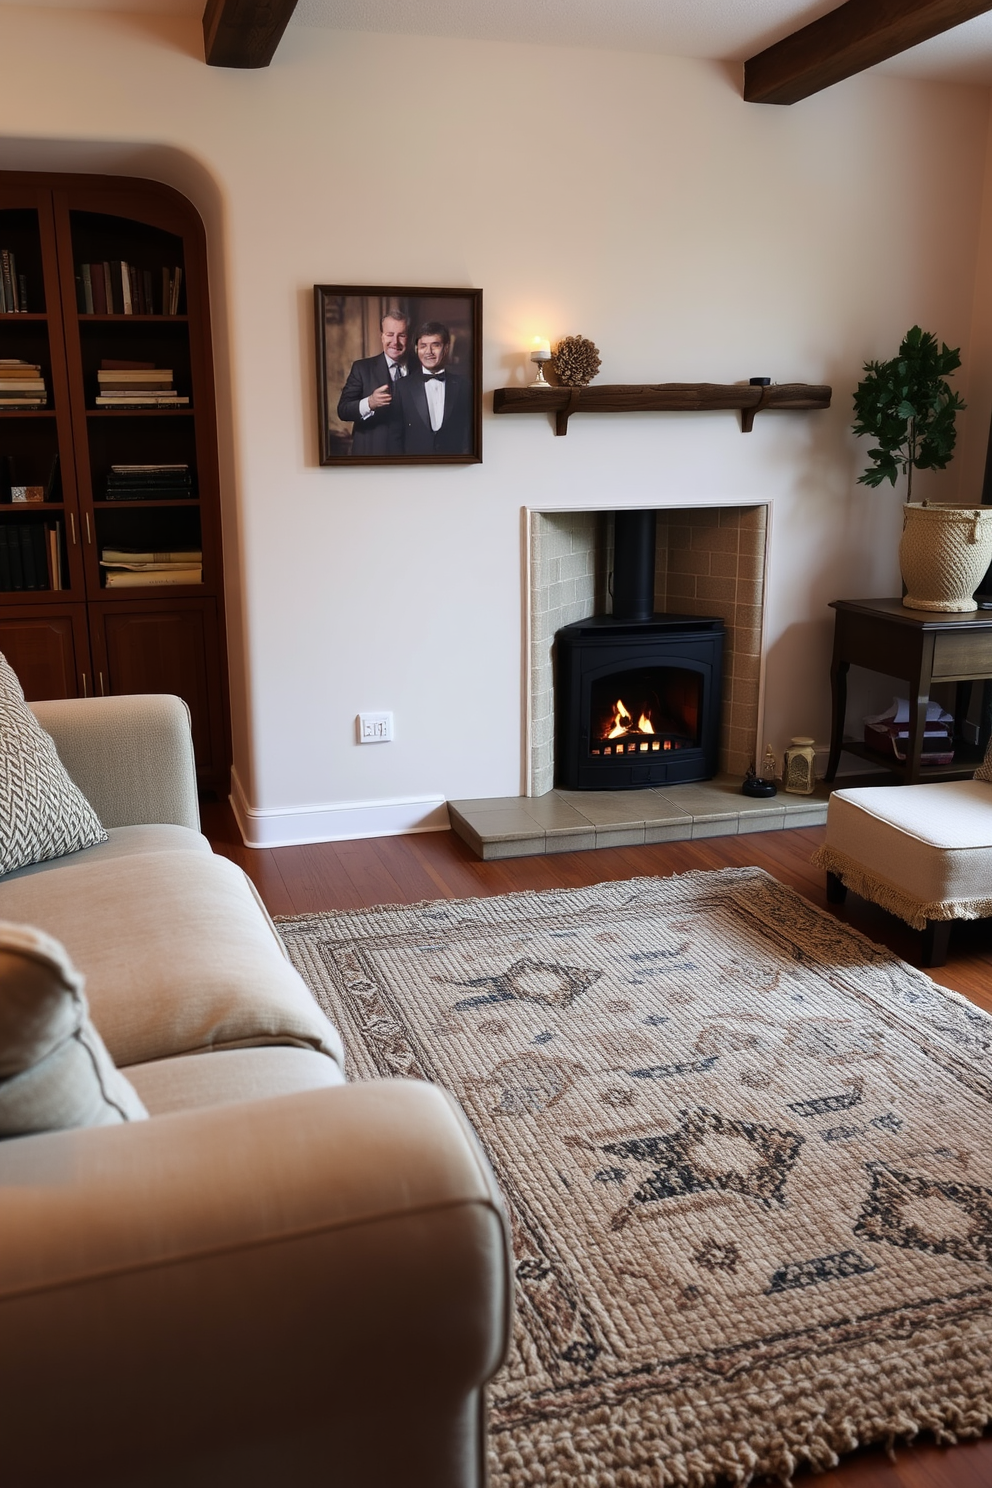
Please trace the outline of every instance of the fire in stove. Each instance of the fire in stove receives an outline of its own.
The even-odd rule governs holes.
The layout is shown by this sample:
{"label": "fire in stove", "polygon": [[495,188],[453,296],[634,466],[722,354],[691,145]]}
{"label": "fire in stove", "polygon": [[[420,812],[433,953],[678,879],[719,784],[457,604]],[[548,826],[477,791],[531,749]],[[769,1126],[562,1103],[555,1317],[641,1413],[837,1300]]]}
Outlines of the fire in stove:
{"label": "fire in stove", "polygon": [[611,740],[628,734],[637,733],[644,735],[654,735],[655,731],[649,716],[642,711],[635,730],[632,725],[632,716],[625,706],[622,700],[618,699],[614,706],[614,714],[611,720],[612,726],[606,737]]}
{"label": "fire in stove", "polygon": [[666,752],[692,746],[695,741],[670,719],[659,720],[659,727],[655,726],[651,705],[637,709],[639,714],[636,725],[631,711],[621,698],[616,700],[607,716],[601,720],[590,753],[597,756],[614,756]]}

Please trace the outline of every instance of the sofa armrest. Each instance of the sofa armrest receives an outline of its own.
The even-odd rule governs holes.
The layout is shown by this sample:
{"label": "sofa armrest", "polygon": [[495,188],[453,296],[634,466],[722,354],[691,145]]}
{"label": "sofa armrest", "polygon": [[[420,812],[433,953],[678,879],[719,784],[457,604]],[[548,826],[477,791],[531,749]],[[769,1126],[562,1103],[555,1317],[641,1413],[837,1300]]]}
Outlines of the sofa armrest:
{"label": "sofa armrest", "polygon": [[29,705],[43,728],[51,735],[67,771],[94,808],[105,827],[161,823],[170,823],[200,830],[193,749],[188,708],[180,698],[170,695],[128,695],[38,702]]}
{"label": "sofa armrest", "polygon": [[383,1080],[188,1112],[130,1125],[48,1135],[0,1143],[0,1430],[5,1488],[69,1485],[236,1484],[243,1488],[335,1482],[369,1488],[461,1488],[482,1483],[481,1388],[505,1356],[510,1312],[509,1249],[503,1212],[486,1160],[453,1102],[427,1083]]}

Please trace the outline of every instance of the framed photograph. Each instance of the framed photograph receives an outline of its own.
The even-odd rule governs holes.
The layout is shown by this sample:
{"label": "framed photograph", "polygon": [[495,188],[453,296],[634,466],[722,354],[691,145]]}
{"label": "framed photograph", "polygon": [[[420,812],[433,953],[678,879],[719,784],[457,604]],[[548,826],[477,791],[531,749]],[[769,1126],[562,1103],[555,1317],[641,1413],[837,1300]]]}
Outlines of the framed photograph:
{"label": "framed photograph", "polygon": [[481,462],[481,290],[337,286],[315,285],[318,414],[321,465],[366,464],[472,463]]}

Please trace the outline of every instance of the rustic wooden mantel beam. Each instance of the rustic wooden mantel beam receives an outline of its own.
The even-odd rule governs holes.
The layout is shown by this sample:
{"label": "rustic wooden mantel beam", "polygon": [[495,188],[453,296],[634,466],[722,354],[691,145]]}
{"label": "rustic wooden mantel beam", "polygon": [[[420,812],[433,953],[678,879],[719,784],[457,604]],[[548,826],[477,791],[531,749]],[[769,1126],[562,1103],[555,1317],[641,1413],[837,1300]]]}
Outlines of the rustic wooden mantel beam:
{"label": "rustic wooden mantel beam", "polygon": [[536,388],[532,386],[495,389],[493,396],[494,414],[554,413],[556,421],[555,434],[566,435],[569,418],[575,413],[594,412],[704,411],[730,409],[740,410],[743,433],[751,431],[755,414],[763,409],[802,410],[824,409],[830,406],[832,388],[825,385],[795,384],[747,385],[743,384],[668,383],[651,385],[607,385]]}
{"label": "rustic wooden mantel beam", "polygon": [[842,5],[745,61],[743,99],[755,103],[792,104],[992,9],[991,0],[848,0]]}
{"label": "rustic wooden mantel beam", "polygon": [[262,68],[269,65],[295,9],[297,0],[208,0],[202,17],[206,63],[211,66],[247,69]]}

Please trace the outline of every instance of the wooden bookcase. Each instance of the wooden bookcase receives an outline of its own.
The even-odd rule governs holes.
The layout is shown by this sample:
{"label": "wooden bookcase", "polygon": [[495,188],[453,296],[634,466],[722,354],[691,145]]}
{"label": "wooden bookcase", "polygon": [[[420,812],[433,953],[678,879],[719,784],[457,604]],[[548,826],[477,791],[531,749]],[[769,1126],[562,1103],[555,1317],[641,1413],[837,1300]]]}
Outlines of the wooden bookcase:
{"label": "wooden bookcase", "polygon": [[[0,314],[0,357],[40,364],[49,396],[45,410],[0,412],[0,456],[10,457],[16,484],[48,486],[57,452],[58,474],[42,505],[0,504],[0,521],[10,532],[32,523],[57,531],[62,553],[62,588],[48,566],[47,587],[0,590],[0,648],[18,674],[28,699],[145,692],[176,692],[190,705],[200,785],[226,795],[229,786],[230,743],[216,427],[204,232],[198,213],[182,195],[159,183],[131,178],[0,172],[0,249],[12,250],[27,289],[27,310]],[[81,264],[123,261],[149,273],[159,288],[163,269],[183,269],[177,314],[160,313],[161,293],[152,302],[156,313],[85,314],[78,285]],[[165,552],[198,546],[202,552],[202,584],[107,589],[99,557],[106,546]],[[176,391],[190,398],[188,408],[96,408],[97,369],[107,357],[173,369]],[[104,499],[111,464],[186,463],[193,477],[190,497],[117,502]]]}

